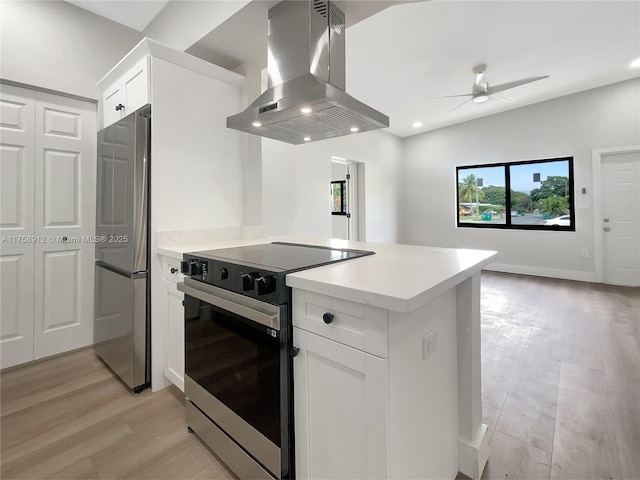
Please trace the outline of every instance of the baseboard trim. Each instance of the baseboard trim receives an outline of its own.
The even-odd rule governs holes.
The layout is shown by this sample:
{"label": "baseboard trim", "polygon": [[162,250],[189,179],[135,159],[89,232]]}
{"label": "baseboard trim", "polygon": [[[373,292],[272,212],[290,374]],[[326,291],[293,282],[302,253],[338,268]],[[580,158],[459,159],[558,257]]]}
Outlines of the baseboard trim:
{"label": "baseboard trim", "polygon": [[483,268],[486,270],[501,272],[545,277],[596,283],[596,277],[595,272],[587,272],[567,270],[556,269],[545,267],[540,267],[524,265],[514,265],[497,263],[493,263]]}
{"label": "baseboard trim", "polygon": [[482,424],[479,434],[473,443],[469,443],[468,441],[461,439],[458,440],[458,471],[474,480],[480,480],[489,456],[489,441],[488,428],[486,424]]}

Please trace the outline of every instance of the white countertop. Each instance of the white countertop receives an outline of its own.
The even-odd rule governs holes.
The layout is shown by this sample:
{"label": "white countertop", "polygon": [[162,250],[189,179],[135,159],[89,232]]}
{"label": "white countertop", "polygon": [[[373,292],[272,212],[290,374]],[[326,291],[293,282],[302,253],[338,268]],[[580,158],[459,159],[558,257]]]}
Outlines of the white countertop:
{"label": "white countertop", "polygon": [[376,254],[334,264],[293,273],[286,276],[288,286],[370,305],[398,312],[410,313],[451,288],[492,262],[498,252],[490,251],[372,243],[340,240],[313,240],[294,237],[273,237],[257,240],[240,240],[205,244],[158,247],[157,254],[182,259],[182,253],[266,243],[278,241],[375,251]]}

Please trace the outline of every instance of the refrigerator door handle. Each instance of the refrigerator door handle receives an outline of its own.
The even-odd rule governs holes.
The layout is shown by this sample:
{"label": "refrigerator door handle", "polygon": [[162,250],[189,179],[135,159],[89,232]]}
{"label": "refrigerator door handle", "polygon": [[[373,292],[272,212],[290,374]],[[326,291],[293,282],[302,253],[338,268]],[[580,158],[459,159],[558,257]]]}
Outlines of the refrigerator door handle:
{"label": "refrigerator door handle", "polygon": [[129,272],[120,268],[102,261],[96,260],[96,267],[101,267],[105,269],[113,272],[119,275],[132,279],[141,279],[147,277],[147,271],[139,272]]}

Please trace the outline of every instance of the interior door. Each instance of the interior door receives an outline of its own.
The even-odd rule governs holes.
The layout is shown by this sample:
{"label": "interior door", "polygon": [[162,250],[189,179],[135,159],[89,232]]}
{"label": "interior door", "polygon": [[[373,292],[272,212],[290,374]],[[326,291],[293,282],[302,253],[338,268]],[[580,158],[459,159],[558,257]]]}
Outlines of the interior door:
{"label": "interior door", "polygon": [[349,211],[350,207],[348,200],[349,196],[349,178],[347,166],[344,162],[331,161],[331,176],[332,212],[332,238],[349,240],[349,219],[350,215]]}
{"label": "interior door", "polygon": [[35,131],[35,233],[49,240],[35,244],[34,359],[41,358],[91,344],[93,337],[93,315],[94,247],[96,163],[96,104],[36,91]]}
{"label": "interior door", "polygon": [[640,286],[640,152],[629,152],[603,155],[601,166],[602,197],[603,259],[603,272],[604,282],[610,284],[632,286]]}
{"label": "interior door", "polygon": [[34,129],[35,91],[6,85],[0,85],[0,233],[2,237],[0,245],[0,333],[1,369],[33,360],[33,286],[34,226],[34,187],[33,183],[35,142],[33,133]]}

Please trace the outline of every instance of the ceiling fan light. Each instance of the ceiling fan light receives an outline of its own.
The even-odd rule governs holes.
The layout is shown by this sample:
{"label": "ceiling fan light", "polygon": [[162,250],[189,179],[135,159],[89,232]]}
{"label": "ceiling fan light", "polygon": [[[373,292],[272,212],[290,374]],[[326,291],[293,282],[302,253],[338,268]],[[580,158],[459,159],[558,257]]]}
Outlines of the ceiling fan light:
{"label": "ceiling fan light", "polygon": [[476,103],[483,103],[489,100],[489,94],[487,93],[482,92],[473,96],[473,102]]}

